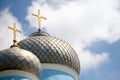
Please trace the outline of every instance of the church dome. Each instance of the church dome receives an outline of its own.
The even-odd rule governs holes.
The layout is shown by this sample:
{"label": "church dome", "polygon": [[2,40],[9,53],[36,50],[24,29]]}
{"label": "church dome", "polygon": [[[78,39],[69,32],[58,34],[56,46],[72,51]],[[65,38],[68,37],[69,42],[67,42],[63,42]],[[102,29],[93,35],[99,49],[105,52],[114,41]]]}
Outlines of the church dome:
{"label": "church dome", "polygon": [[28,72],[38,77],[39,77],[39,75],[41,71],[41,65],[39,60],[35,55],[28,51],[21,49],[17,47],[14,47],[0,51],[0,71],[11,70],[19,70],[23,71]]}
{"label": "church dome", "polygon": [[52,36],[51,37],[48,33],[44,32],[39,31],[41,32],[36,32],[31,34],[30,37],[19,42],[18,43],[18,44],[21,48],[32,52],[33,53],[40,59],[41,63],[48,63],[61,64],[67,66],[71,68],[79,74],[80,70],[80,63],[77,55],[73,48],[66,42],[58,38]]}

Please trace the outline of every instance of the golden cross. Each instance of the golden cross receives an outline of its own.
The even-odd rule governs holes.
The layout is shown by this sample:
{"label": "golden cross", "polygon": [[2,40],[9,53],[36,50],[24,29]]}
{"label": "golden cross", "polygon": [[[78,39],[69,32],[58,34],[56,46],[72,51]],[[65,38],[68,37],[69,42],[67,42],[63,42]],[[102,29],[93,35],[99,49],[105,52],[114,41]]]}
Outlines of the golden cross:
{"label": "golden cross", "polygon": [[13,39],[14,44],[17,42],[16,37],[16,32],[22,33],[21,32],[21,31],[16,28],[16,23],[15,22],[13,28],[11,27],[9,27],[7,28],[13,30],[14,41]]}
{"label": "golden cross", "polygon": [[37,17],[38,19],[38,31],[41,31],[41,19],[47,20],[47,18],[46,18],[42,16],[41,17],[40,10],[38,8],[38,14],[32,14],[32,15]]}

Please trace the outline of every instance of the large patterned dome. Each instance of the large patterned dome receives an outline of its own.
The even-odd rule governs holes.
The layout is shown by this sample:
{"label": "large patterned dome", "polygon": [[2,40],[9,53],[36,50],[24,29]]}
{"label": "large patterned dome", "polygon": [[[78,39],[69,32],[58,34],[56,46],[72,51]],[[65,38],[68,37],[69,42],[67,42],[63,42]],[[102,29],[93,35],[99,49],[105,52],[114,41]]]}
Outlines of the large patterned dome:
{"label": "large patterned dome", "polygon": [[30,37],[19,42],[18,44],[21,48],[32,52],[33,53],[40,59],[41,63],[51,63],[60,64],[70,67],[74,70],[79,74],[80,70],[80,63],[77,55],[73,48],[66,42],[58,38],[51,36],[47,33],[45,32],[43,32],[39,31],[41,32],[36,32],[30,35]]}
{"label": "large patterned dome", "polygon": [[12,48],[0,51],[0,71],[11,70],[18,70],[25,71],[31,73],[36,76],[39,77],[39,75],[41,71],[41,65],[39,60],[35,55],[28,51],[21,49],[17,47],[14,47]]}

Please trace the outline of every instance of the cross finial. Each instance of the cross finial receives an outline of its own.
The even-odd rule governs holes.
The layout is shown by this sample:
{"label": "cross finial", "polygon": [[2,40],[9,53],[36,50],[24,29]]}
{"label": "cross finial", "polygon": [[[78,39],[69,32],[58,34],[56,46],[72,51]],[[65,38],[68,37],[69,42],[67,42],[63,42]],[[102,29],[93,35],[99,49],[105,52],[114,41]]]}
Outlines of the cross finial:
{"label": "cross finial", "polygon": [[32,14],[32,15],[37,17],[38,19],[38,31],[41,31],[41,19],[47,20],[47,18],[46,18],[42,16],[41,17],[40,10],[38,8],[38,14]]}
{"label": "cross finial", "polygon": [[17,41],[16,38],[16,34],[17,32],[21,33],[21,31],[16,28],[16,24],[15,22],[13,27],[14,28],[10,27],[7,28],[13,30],[13,38],[14,36],[13,43],[13,47],[15,45]]}

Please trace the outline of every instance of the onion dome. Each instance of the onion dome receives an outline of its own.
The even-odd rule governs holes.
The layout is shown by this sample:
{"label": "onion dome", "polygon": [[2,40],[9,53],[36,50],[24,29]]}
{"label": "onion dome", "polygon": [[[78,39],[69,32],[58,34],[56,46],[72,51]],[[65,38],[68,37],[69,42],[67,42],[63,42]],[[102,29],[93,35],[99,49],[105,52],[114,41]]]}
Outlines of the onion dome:
{"label": "onion dome", "polygon": [[40,59],[41,63],[50,63],[59,64],[67,66],[71,68],[79,74],[80,70],[80,63],[77,55],[73,48],[66,42],[58,38],[51,36],[47,33],[46,32],[38,31],[39,32],[32,33],[29,38],[23,40],[19,42],[18,43],[18,44],[21,48],[32,52],[33,53]]}
{"label": "onion dome", "polygon": [[21,49],[17,47],[13,47],[5,50],[0,51],[0,71],[11,70],[19,70],[23,71],[28,72],[38,77],[39,77],[39,75],[41,71],[41,65],[39,60],[35,55],[30,52],[26,50]]}

